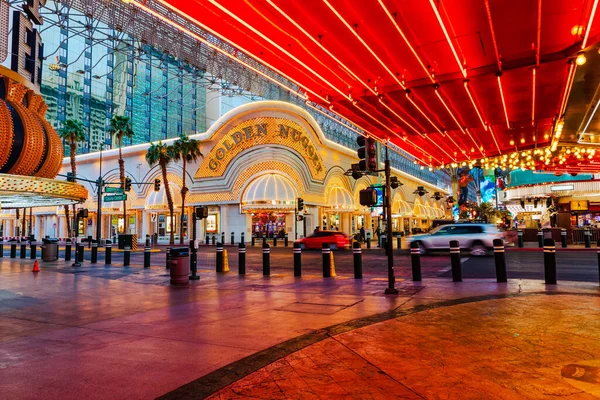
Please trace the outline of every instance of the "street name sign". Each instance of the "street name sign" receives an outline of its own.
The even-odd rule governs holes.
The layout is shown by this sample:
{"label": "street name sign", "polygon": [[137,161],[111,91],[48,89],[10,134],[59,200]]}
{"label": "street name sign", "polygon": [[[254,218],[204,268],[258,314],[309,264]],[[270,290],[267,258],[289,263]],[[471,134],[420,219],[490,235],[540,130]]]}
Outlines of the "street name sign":
{"label": "street name sign", "polygon": [[105,193],[113,193],[122,194],[124,193],[124,189],[119,187],[110,187],[108,186],[104,188]]}
{"label": "street name sign", "polygon": [[123,201],[127,200],[127,195],[125,194],[120,194],[118,195],[114,195],[104,196],[104,201],[106,202]]}

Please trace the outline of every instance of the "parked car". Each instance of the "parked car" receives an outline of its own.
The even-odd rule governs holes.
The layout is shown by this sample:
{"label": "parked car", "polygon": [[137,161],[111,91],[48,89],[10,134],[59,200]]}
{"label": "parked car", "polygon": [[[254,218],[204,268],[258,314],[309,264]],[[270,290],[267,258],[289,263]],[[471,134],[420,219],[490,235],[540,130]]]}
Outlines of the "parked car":
{"label": "parked car", "polygon": [[482,256],[487,255],[489,249],[493,249],[493,239],[503,239],[503,232],[499,231],[495,224],[472,223],[470,224],[456,224],[442,225],[435,228],[427,234],[415,235],[410,238],[411,242],[416,242],[419,246],[420,253],[424,254],[429,251],[436,251],[449,250],[449,242],[452,240],[457,240],[461,249],[468,249],[473,256]]}
{"label": "parked car", "polygon": [[317,249],[321,249],[323,243],[328,243],[332,249],[344,249],[349,247],[350,243],[349,237],[345,234],[341,232],[335,231],[318,231],[307,237],[297,240],[297,243],[300,243],[301,247],[308,249],[312,248]]}

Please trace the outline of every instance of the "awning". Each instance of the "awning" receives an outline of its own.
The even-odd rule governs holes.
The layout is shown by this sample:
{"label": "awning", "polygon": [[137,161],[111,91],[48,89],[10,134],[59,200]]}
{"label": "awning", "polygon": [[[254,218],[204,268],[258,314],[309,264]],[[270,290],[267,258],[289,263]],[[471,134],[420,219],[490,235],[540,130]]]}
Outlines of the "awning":
{"label": "awning", "polygon": [[420,218],[423,219],[431,218],[431,210],[430,212],[431,207],[420,204],[415,204],[414,208],[413,209],[413,213],[414,217]]}
{"label": "awning", "polygon": [[351,193],[347,190],[341,187],[336,186],[331,189],[327,200],[329,209],[339,212],[351,212],[356,209]]}
{"label": "awning", "polygon": [[246,189],[242,198],[242,211],[247,212],[251,212],[257,210],[275,210],[283,212],[290,212],[295,210],[296,190],[290,180],[281,175],[271,173],[259,177],[252,181]]}
{"label": "awning", "polygon": [[405,201],[400,199],[396,199],[393,204],[392,209],[392,216],[396,218],[399,217],[408,217],[412,216],[413,212],[412,207]]}
{"label": "awning", "polygon": [[[166,192],[165,185],[161,185],[161,189],[157,192],[152,190],[146,199],[145,206],[145,210],[158,211],[168,211],[168,204]],[[181,200],[180,186],[169,181],[169,186],[170,192],[172,196],[173,204],[174,209],[181,206],[182,198]],[[106,204],[106,208],[113,206],[120,206],[118,204],[123,202],[111,202]]]}

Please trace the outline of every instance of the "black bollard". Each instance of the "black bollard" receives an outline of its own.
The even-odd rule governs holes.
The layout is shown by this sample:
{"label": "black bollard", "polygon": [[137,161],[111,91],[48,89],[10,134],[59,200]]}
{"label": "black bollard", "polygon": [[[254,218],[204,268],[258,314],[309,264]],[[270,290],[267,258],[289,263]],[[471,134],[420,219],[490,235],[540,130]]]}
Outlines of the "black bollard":
{"label": "black bollard", "polygon": [[507,283],[507,269],[506,264],[504,243],[502,239],[494,239],[493,242],[494,253],[496,274],[496,278],[498,283]]}
{"label": "black bollard", "polygon": [[267,245],[267,237],[265,236],[263,236],[262,240],[263,238],[263,247],[266,243]]}
{"label": "black bollard", "polygon": [[362,279],[363,275],[362,272],[362,251],[360,243],[356,242],[354,242],[353,247],[354,269],[354,278],[357,279]]}
{"label": "black bollard", "polygon": [[96,240],[92,240],[91,247],[91,263],[93,264],[97,263],[98,247],[98,243]]}
{"label": "black bollard", "polygon": [[523,232],[522,230],[518,230],[518,246],[519,248],[523,248],[524,246]]}
{"label": "black bollard", "polygon": [[284,239],[284,243],[285,247],[288,247],[289,243],[289,238],[287,233],[286,232]]}
{"label": "black bollard", "polygon": [[197,274],[197,259],[198,245],[197,247],[194,239],[190,243],[191,254],[190,261],[190,267],[191,275],[189,276],[189,280],[199,280],[200,278]]}
{"label": "black bollard", "polygon": [[588,229],[587,228],[584,232],[585,249],[586,248],[590,248],[591,246],[591,238],[592,234],[590,230]]}
{"label": "black bollard", "polygon": [[412,281],[421,281],[422,279],[421,272],[420,247],[418,242],[412,241],[410,247],[411,258],[412,272]]}
{"label": "black bollard", "polygon": [[263,275],[266,276],[270,276],[271,269],[270,260],[270,246],[265,242],[264,242],[262,247],[263,259]]}
{"label": "black bollard", "polygon": [[69,239],[66,240],[65,249],[65,261],[70,261],[72,256],[72,247],[71,240]]}
{"label": "black bollard", "polygon": [[217,243],[216,252],[216,272],[223,272],[223,266],[224,268],[223,261],[223,244],[221,243]]}
{"label": "black bollard", "polygon": [[221,242],[220,242],[224,247],[225,243],[225,232],[222,232],[221,235]]}
{"label": "black bollard", "polygon": [[3,258],[4,246],[4,240],[3,237],[1,241],[0,239],[0,258]]}
{"label": "black bollard", "polygon": [[210,245],[210,237],[207,232],[206,237],[205,245],[206,243],[206,245]]}
{"label": "black bollard", "polygon": [[105,265],[110,265],[112,261],[112,241],[110,240],[106,240],[105,249]]}
{"label": "black bollard", "polygon": [[543,232],[540,230],[539,229],[537,234],[538,236],[538,247],[541,248],[543,247],[544,240],[543,237]]}
{"label": "black bollard", "polygon": [[129,266],[130,264],[131,251],[131,247],[127,246],[125,246],[124,249],[124,266]]}
{"label": "black bollard", "polygon": [[16,240],[12,240],[11,242],[10,253],[10,258],[16,258],[16,246],[17,244]]}
{"label": "black bollard", "polygon": [[449,243],[450,249],[450,256],[451,260],[452,274],[453,282],[462,282],[462,271],[460,255],[460,249],[459,242],[455,240],[451,240]]}
{"label": "black bollard", "polygon": [[171,248],[169,247],[167,247],[166,250],[166,269],[170,269],[171,251],[170,252]]}
{"label": "black bollard", "polygon": [[213,234],[212,239],[212,245],[215,246],[216,244],[216,235]]}
{"label": "black bollard", "polygon": [[555,244],[553,240],[549,238],[544,240],[544,266],[545,284],[557,284],[556,265],[556,261]]}
{"label": "black bollard", "polygon": [[331,275],[330,265],[331,259],[331,251],[330,244],[328,243],[323,243],[322,246],[322,251],[323,273],[323,277],[327,278],[332,276]]}
{"label": "black bollard", "polygon": [[150,268],[151,256],[151,248],[148,241],[146,241],[146,244],[144,248],[144,268]]}
{"label": "black bollard", "polygon": [[293,246],[294,269],[294,276],[299,278],[302,274],[301,265],[301,254],[302,248],[300,243],[294,243]]}
{"label": "black bollard", "polygon": [[565,228],[561,229],[561,242],[562,248],[567,248],[567,232]]}
{"label": "black bollard", "polygon": [[234,232],[231,232],[230,239],[230,244],[233,245],[235,244],[234,239]]}
{"label": "black bollard", "polygon": [[273,237],[273,246],[276,247],[277,245],[277,237],[275,234]]}
{"label": "black bollard", "polygon": [[401,248],[401,236],[397,236],[397,249],[400,250]]}
{"label": "black bollard", "polygon": [[37,257],[37,253],[36,255],[37,248],[36,243],[32,241],[31,243],[30,241],[30,259],[36,259]]}
{"label": "black bollard", "polygon": [[27,245],[26,242],[21,242],[20,249],[20,258],[22,259],[26,258]]}
{"label": "black bollard", "polygon": [[77,259],[79,263],[84,262],[84,254],[85,248],[83,244],[78,244],[79,248]]}
{"label": "black bollard", "polygon": [[238,246],[238,271],[239,275],[245,275],[246,271],[246,247],[244,242],[240,242]]}
{"label": "black bollard", "polygon": [[367,232],[366,241],[367,249],[371,249],[371,241],[370,232]]}
{"label": "black bollard", "polygon": [[253,233],[251,236],[251,246],[254,247],[255,245],[255,236]]}
{"label": "black bollard", "polygon": [[241,236],[240,243],[244,243],[245,245],[245,236],[244,232],[241,232]]}

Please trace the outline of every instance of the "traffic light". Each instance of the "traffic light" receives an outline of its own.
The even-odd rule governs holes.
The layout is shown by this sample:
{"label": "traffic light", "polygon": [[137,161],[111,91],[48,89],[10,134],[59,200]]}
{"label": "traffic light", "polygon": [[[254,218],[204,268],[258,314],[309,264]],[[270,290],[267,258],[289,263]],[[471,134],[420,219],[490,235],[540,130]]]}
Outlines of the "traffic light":
{"label": "traffic light", "polygon": [[67,172],[67,181],[70,182],[75,182],[75,177],[73,173],[74,172]]}
{"label": "traffic light", "polygon": [[129,192],[131,189],[131,184],[132,182],[130,178],[128,176],[125,180],[124,191]]}
{"label": "traffic light", "polygon": [[359,146],[357,153],[359,160],[359,170],[364,171],[375,171],[378,169],[377,154],[376,144],[374,139],[367,137],[359,136],[357,139],[357,143]]}
{"label": "traffic light", "polygon": [[361,171],[358,163],[354,163],[352,164],[351,165],[352,177],[356,180],[360,179],[363,175],[363,174]]}
{"label": "traffic light", "polygon": [[160,191],[161,184],[161,180],[159,179],[155,179],[154,184],[154,191],[158,192],[159,191]]}
{"label": "traffic light", "polygon": [[207,218],[208,216],[208,208],[203,206],[201,206],[195,208],[196,218],[201,220]]}
{"label": "traffic light", "polygon": [[88,209],[79,209],[77,215],[78,218],[81,219],[88,218],[89,212],[88,214]]}
{"label": "traffic light", "polygon": [[376,205],[377,203],[377,194],[375,189],[373,188],[366,188],[368,189],[364,189],[359,192],[359,200],[361,205],[371,207]]}
{"label": "traffic light", "polygon": [[301,198],[297,198],[297,209],[298,211],[302,211],[304,208],[304,200]]}
{"label": "traffic light", "polygon": [[398,178],[394,176],[393,176],[391,177],[390,178],[390,185],[392,189],[397,189],[399,186],[404,185],[400,182],[399,182]]}

